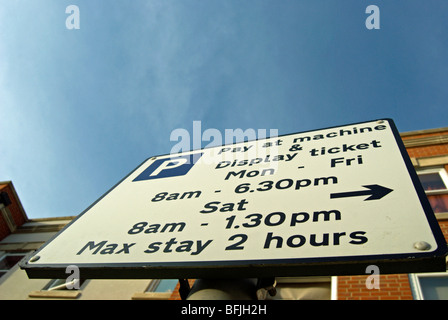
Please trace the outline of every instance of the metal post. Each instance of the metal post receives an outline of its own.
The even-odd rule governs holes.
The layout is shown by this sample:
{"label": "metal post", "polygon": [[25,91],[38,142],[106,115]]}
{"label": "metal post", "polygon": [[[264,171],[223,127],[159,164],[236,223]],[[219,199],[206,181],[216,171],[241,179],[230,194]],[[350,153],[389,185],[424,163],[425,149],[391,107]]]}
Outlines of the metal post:
{"label": "metal post", "polygon": [[186,300],[191,290],[188,280],[189,279],[179,279],[179,293],[182,300]]}

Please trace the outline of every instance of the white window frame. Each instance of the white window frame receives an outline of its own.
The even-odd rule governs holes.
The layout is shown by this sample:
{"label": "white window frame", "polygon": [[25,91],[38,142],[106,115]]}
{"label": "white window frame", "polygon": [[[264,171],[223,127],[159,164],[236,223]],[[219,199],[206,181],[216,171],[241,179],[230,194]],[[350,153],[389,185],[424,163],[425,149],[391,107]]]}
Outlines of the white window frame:
{"label": "white window frame", "polygon": [[409,274],[409,278],[414,300],[425,300],[421,286],[420,281],[421,278],[448,278],[448,272],[441,272],[439,273],[427,273]]}
{"label": "white window frame", "polygon": [[435,167],[431,168],[421,169],[417,170],[417,174],[418,176],[426,174],[438,173],[446,187],[445,189],[437,190],[425,190],[426,195],[431,195],[444,194],[448,193],[448,175],[444,167]]}

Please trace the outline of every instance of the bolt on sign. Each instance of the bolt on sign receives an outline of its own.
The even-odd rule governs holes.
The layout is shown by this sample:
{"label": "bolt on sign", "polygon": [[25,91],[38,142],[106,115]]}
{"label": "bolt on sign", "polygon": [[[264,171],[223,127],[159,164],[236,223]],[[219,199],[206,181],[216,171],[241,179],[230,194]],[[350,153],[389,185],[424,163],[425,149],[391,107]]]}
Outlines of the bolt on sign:
{"label": "bolt on sign", "polygon": [[382,273],[399,273],[444,271],[447,245],[392,119],[379,120],[286,135],[181,153],[149,158],[75,219],[39,250],[20,265],[31,278],[64,276],[67,265],[77,265],[84,278],[178,278],[253,277],[364,274],[367,265],[376,264]]}

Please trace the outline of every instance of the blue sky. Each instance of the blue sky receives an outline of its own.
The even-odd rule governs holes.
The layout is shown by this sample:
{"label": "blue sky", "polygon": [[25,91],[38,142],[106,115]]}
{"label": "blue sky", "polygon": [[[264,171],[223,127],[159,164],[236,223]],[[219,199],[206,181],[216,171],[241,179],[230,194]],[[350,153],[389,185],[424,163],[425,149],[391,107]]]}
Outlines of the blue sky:
{"label": "blue sky", "polygon": [[[202,131],[213,127],[224,133],[224,129],[278,129],[279,135],[387,117],[393,118],[401,132],[448,126],[448,18],[448,2],[444,0],[312,0],[160,0],[155,1],[13,0],[0,2],[0,145],[1,149],[0,181],[12,179],[29,218],[77,215],[148,157],[168,153],[177,142],[170,141],[170,133],[177,128],[192,130],[193,121],[201,121]],[[368,30],[365,26],[367,5],[377,5],[380,10],[380,30]],[[65,12],[68,5],[78,5],[80,12],[80,30],[67,30],[65,23],[68,16]]]}

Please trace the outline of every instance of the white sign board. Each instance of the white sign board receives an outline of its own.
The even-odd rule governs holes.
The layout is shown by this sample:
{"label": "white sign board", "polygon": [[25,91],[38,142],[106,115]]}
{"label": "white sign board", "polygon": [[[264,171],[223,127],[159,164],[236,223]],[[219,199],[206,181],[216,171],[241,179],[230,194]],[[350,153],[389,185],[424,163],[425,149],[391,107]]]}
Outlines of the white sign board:
{"label": "white sign board", "polygon": [[158,156],[148,159],[83,213],[22,265],[31,278],[63,272],[68,265],[78,265],[85,277],[142,278],[169,278],[239,276],[255,277],[266,276],[363,273],[369,262],[383,267],[382,272],[443,271],[446,244],[393,122],[386,119],[198,150],[175,155]]}

